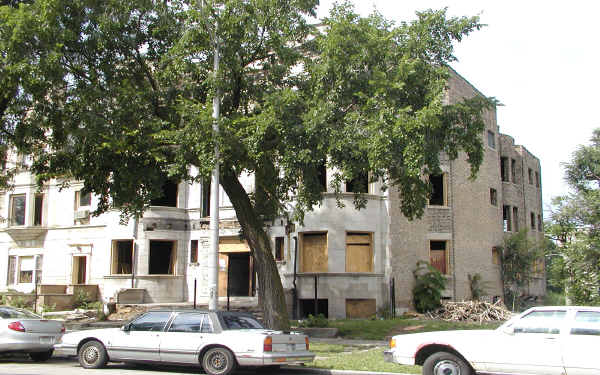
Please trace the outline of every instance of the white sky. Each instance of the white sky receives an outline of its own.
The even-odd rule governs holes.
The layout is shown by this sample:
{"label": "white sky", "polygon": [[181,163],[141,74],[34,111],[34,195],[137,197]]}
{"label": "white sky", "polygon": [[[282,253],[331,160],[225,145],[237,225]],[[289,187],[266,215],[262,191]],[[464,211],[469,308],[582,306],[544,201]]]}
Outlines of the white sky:
{"label": "white sky", "polygon": [[[467,16],[480,15],[481,22],[489,26],[472,34],[456,47],[455,53],[459,61],[452,64],[455,70],[486,95],[496,97],[504,106],[498,107],[498,122],[501,132],[513,136],[516,144],[523,145],[541,160],[542,170],[543,204],[546,209],[552,197],[566,193],[568,189],[563,180],[563,172],[560,163],[568,161],[578,145],[588,143],[594,128],[600,127],[600,119],[594,114],[599,97],[600,83],[600,19],[600,1],[592,0],[557,1],[553,0],[445,0],[352,0],[359,14],[366,16],[375,8],[387,18],[399,21],[414,20],[416,10],[447,8],[450,16]],[[318,17],[326,16],[333,0],[321,0]]]}

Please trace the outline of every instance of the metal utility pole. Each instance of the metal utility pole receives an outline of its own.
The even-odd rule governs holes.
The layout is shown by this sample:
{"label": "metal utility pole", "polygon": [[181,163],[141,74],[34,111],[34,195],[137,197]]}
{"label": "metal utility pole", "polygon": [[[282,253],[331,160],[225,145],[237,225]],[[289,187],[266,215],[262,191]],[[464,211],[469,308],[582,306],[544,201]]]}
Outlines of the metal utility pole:
{"label": "metal utility pole", "polygon": [[[214,310],[218,309],[218,276],[219,254],[219,158],[220,156],[218,144],[219,128],[220,106],[220,97],[221,93],[219,88],[216,88],[213,99],[213,134],[215,141],[214,151],[215,161],[211,179],[210,219],[211,245],[208,258],[209,270],[209,305],[208,303],[209,310]],[[218,77],[220,54],[216,26],[216,24],[212,36],[214,47],[214,51],[213,72],[216,78]]]}

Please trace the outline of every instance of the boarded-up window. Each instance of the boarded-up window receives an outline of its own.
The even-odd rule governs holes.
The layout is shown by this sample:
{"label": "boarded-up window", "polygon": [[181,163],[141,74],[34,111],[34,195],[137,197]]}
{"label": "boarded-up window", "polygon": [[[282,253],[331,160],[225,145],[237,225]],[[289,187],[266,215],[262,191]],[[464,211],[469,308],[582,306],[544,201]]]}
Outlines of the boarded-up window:
{"label": "boarded-up window", "polygon": [[282,261],[284,258],[284,237],[276,237],[275,240],[275,260],[278,261]]}
{"label": "boarded-up window", "polygon": [[162,241],[150,240],[149,263],[149,274],[168,274],[175,275],[176,248],[176,241]]}
{"label": "boarded-up window", "polygon": [[346,299],[346,318],[351,319],[363,319],[370,318],[376,315],[376,299]]}
{"label": "boarded-up window", "polygon": [[112,244],[112,257],[111,274],[131,274],[132,270],[132,262],[133,244],[133,240],[114,240]]}
{"label": "boarded-up window", "polygon": [[431,265],[443,274],[447,274],[447,266],[446,249],[447,241],[430,241],[430,261]]}
{"label": "boarded-up window", "polygon": [[346,238],[346,272],[373,272],[373,254],[371,240],[371,233],[362,233],[348,232]]}
{"label": "boarded-up window", "polygon": [[198,261],[198,240],[191,240],[190,243],[190,263],[197,263]]}
{"label": "boarded-up window", "polygon": [[15,275],[16,271],[17,257],[15,256],[9,256],[8,261],[8,270],[7,281],[7,285],[14,285],[15,283]]}
{"label": "boarded-up window", "polygon": [[301,240],[302,240],[301,263],[301,272],[328,272],[328,260],[327,237],[327,233],[302,233]]}

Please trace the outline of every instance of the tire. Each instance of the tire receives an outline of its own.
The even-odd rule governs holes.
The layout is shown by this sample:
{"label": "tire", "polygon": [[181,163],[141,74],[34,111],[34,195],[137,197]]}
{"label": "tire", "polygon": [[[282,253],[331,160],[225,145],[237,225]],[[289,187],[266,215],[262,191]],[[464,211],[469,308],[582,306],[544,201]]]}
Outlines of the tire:
{"label": "tire", "polygon": [[446,352],[436,352],[429,356],[424,362],[422,372],[423,375],[473,375],[473,371],[469,364],[463,359],[453,354]]}
{"label": "tire", "polygon": [[234,371],[237,366],[237,364],[233,355],[230,350],[222,347],[216,347],[208,350],[204,355],[201,362],[204,370],[207,375],[227,375]]}
{"label": "tire", "polygon": [[89,369],[96,369],[105,366],[108,361],[108,356],[103,344],[98,341],[87,341],[80,349],[78,355],[80,365],[84,368]]}
{"label": "tire", "polygon": [[51,350],[43,352],[33,352],[29,353],[29,356],[33,361],[38,362],[44,362],[48,360],[52,357],[53,352],[52,348]]}

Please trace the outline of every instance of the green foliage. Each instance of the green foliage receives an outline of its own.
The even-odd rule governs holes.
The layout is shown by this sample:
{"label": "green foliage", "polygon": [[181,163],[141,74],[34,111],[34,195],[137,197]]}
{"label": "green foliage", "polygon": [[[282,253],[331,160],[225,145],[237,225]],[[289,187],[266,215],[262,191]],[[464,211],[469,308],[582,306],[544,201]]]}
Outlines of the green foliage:
{"label": "green foliage", "polygon": [[308,318],[299,322],[299,326],[302,327],[311,327],[324,328],[329,326],[329,320],[322,314],[320,313],[315,316],[311,314],[308,315]]}
{"label": "green foliage", "polygon": [[41,307],[41,311],[42,315],[43,313],[56,311],[56,303],[55,303],[51,305],[47,305],[43,304]]}
{"label": "green foliage", "polygon": [[32,305],[27,299],[20,296],[13,296],[9,299],[8,300],[8,304],[13,307],[25,309],[26,308],[30,308]]}
{"label": "green foliage", "polygon": [[482,276],[478,273],[473,274],[475,275],[468,274],[469,285],[471,293],[472,300],[476,301],[480,299],[485,294],[488,287],[488,283],[482,280]]}
{"label": "green foliage", "polygon": [[413,302],[416,310],[421,313],[431,311],[441,306],[442,293],[445,288],[446,280],[441,273],[427,262],[419,261],[416,268],[413,272],[415,279],[415,284],[413,288]]}
{"label": "green foliage", "polygon": [[565,170],[565,178],[572,189],[572,194],[553,198],[551,213],[546,229],[546,235],[555,243],[547,249],[546,257],[549,272],[548,277],[549,288],[557,292],[565,292],[567,296],[567,303],[586,305],[600,305],[600,299],[600,212],[600,129],[595,129],[592,135],[590,144],[580,146],[574,154],[570,162],[564,164]]}
{"label": "green foliage", "polygon": [[511,302],[513,311],[518,308],[520,304],[518,300],[523,292],[523,288],[526,286],[533,276],[534,264],[543,256],[543,242],[539,243],[529,238],[527,230],[522,230],[517,233],[505,238],[503,246],[500,248],[501,252],[501,273],[503,284],[505,302]]}
{"label": "green foliage", "polygon": [[93,301],[89,293],[82,289],[78,289],[78,290],[74,297],[73,308],[78,309],[78,308],[83,309],[93,309],[97,308],[97,302]]}

